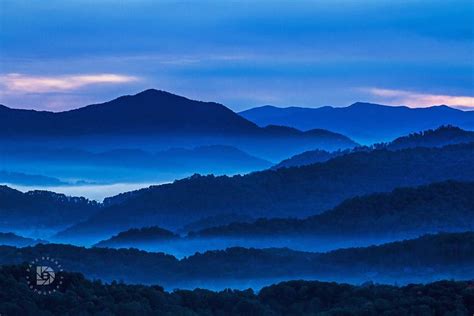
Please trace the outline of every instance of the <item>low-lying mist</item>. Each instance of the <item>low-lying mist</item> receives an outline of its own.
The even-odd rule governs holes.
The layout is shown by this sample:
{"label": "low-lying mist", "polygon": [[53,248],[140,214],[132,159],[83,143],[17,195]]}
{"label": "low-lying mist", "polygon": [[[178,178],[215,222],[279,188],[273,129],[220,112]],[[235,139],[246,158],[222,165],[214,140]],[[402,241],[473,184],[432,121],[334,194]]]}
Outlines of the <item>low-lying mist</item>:
{"label": "low-lying mist", "polygon": [[[400,240],[395,237],[391,238],[342,238],[338,239],[324,238],[310,238],[289,236],[278,238],[197,238],[189,239],[185,238],[169,241],[121,243],[120,245],[106,246],[106,248],[125,249],[132,248],[150,252],[160,252],[172,255],[177,258],[182,258],[193,255],[196,253],[202,253],[213,250],[222,250],[233,247],[255,248],[259,249],[266,248],[288,248],[292,250],[307,252],[325,252],[337,249],[356,247],[364,247],[374,245],[378,245],[397,240]],[[52,241],[56,243],[72,244],[78,246],[95,247],[98,240],[93,237],[84,237],[75,239],[61,240],[61,238],[53,238]]]}
{"label": "low-lying mist", "polygon": [[121,193],[141,189],[153,185],[165,184],[169,182],[164,181],[162,182],[153,182],[121,183],[99,184],[72,184],[56,186],[38,186],[22,185],[7,183],[2,183],[5,185],[23,192],[35,190],[45,190],[64,194],[70,196],[81,196],[91,200],[102,202],[104,198],[116,195]]}

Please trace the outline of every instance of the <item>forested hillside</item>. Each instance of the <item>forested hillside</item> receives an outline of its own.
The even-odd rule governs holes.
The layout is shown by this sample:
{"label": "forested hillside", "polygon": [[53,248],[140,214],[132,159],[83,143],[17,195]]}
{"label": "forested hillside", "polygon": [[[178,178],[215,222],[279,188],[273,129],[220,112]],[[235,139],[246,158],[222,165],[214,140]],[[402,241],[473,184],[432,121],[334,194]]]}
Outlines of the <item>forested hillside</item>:
{"label": "forested hillside", "polygon": [[175,228],[203,217],[226,213],[250,214],[262,217],[273,217],[284,216],[301,217],[320,213],[333,207],[345,199],[370,193],[389,191],[397,187],[421,185],[439,181],[450,180],[474,181],[474,143],[447,146],[440,148],[416,148],[397,151],[379,150],[368,152],[358,152],[332,159],[327,162],[296,168],[286,168],[257,172],[242,176],[203,176],[197,175],[172,183],[121,194],[106,201],[110,206],[105,208],[85,222],[74,226],[59,235],[63,237],[73,237],[82,234],[96,234],[103,237],[129,228],[156,225],[166,228]]}
{"label": "forested hillside", "polygon": [[33,247],[18,248],[5,246],[0,246],[0,265],[20,264],[48,254],[60,262],[66,271],[80,272],[90,278],[106,281],[122,280],[128,283],[160,284],[168,288],[192,288],[201,286],[205,283],[207,288],[240,288],[247,286],[256,288],[275,282],[294,279],[315,279],[359,283],[371,280],[386,283],[402,283],[448,279],[467,279],[474,278],[474,232],[428,235],[415,239],[369,247],[341,249],[325,253],[312,253],[279,248],[258,249],[237,247],[200,253],[180,259],[163,253],[148,252],[132,249],[88,248],[57,244],[37,245]]}
{"label": "forested hillside", "polygon": [[252,223],[233,223],[226,225],[204,229],[196,232],[190,233],[190,237],[212,237],[216,238],[235,237],[247,238],[256,237],[277,237],[284,238],[289,236],[347,238],[351,238],[404,237],[442,231],[465,231],[474,230],[474,182],[463,182],[447,181],[413,188],[399,188],[389,193],[380,193],[348,199],[336,207],[324,213],[303,219],[280,218],[260,219]]}

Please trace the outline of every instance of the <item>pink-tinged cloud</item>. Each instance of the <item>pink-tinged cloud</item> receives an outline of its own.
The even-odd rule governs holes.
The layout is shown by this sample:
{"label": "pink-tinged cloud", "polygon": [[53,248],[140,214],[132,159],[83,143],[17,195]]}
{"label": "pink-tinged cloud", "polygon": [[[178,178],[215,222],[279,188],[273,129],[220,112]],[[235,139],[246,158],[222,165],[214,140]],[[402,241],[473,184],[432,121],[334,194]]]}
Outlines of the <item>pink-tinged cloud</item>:
{"label": "pink-tinged cloud", "polygon": [[372,95],[378,97],[380,102],[385,102],[386,104],[405,105],[412,107],[425,107],[435,105],[446,105],[468,109],[474,109],[474,97],[468,96],[461,96],[443,95],[419,93],[402,90],[398,90],[375,88],[365,88],[364,91],[368,92]]}
{"label": "pink-tinged cloud", "polygon": [[19,74],[7,74],[0,77],[0,81],[3,88],[3,92],[30,93],[44,93],[70,91],[78,89],[85,86],[97,84],[119,84],[133,82],[138,80],[138,77],[115,74],[96,74],[74,75],[50,76],[35,76]]}

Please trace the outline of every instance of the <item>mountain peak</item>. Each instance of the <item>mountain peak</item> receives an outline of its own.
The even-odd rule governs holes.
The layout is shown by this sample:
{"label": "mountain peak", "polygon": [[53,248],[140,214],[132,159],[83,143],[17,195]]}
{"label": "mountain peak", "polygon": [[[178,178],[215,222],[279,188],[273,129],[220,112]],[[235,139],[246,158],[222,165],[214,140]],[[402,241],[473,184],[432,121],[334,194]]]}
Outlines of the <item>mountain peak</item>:
{"label": "mountain peak", "polygon": [[359,101],[357,102],[356,102],[350,105],[349,107],[361,107],[376,106],[380,106],[382,105],[368,102],[363,102]]}
{"label": "mountain peak", "polygon": [[222,104],[193,100],[161,90],[153,89],[148,89],[133,95],[126,95],[104,103],[95,104],[74,110],[57,114],[58,124],[65,125],[65,130],[73,126],[80,132],[95,133],[147,133],[180,133],[180,135],[188,133],[219,133],[217,134],[255,131],[257,126],[233,112]]}
{"label": "mountain peak", "polygon": [[92,105],[93,106],[102,106],[108,104],[112,104],[117,107],[117,103],[122,103],[127,105],[131,105],[143,107],[147,107],[166,106],[171,103],[178,102],[182,103],[187,102],[193,102],[200,103],[200,101],[191,100],[185,97],[174,94],[163,90],[153,89],[148,89],[132,95],[128,95],[122,96],[110,101],[105,103]]}
{"label": "mountain peak", "polygon": [[407,108],[404,106],[395,106],[383,105],[374,103],[366,102],[356,102],[347,107],[349,108],[353,108],[358,110],[365,109],[374,109],[393,108]]}
{"label": "mountain peak", "polygon": [[140,92],[134,95],[131,95],[131,97],[141,97],[139,96],[146,97],[173,97],[185,99],[190,100],[182,96],[177,95],[167,91],[151,88],[152,89],[147,89]]}
{"label": "mountain peak", "polygon": [[138,93],[135,94],[137,95],[141,94],[145,94],[162,93],[170,93],[168,92],[163,90],[152,88],[148,89],[142,91]]}
{"label": "mountain peak", "polygon": [[431,108],[436,109],[438,109],[442,111],[457,112],[462,112],[462,110],[448,106],[449,105],[441,104],[443,105],[439,105],[431,106]]}

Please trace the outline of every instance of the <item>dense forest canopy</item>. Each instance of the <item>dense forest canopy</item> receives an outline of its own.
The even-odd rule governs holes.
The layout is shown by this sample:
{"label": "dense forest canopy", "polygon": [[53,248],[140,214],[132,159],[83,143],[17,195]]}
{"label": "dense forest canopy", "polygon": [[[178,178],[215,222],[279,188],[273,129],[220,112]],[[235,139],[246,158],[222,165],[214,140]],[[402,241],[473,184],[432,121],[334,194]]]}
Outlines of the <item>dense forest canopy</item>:
{"label": "dense forest canopy", "polygon": [[474,229],[474,182],[465,182],[448,181],[412,188],[399,188],[389,193],[379,193],[348,199],[329,211],[303,219],[281,218],[260,219],[254,222],[236,223],[204,229],[200,231],[190,233],[189,237],[239,237],[266,236],[283,237],[290,235],[349,238],[382,237],[417,235],[425,233],[443,231],[466,231]]}
{"label": "dense forest canopy", "polygon": [[447,277],[457,279],[474,278],[474,232],[429,235],[415,239],[369,247],[341,249],[325,253],[315,253],[276,248],[261,249],[237,247],[200,253],[180,259],[163,253],[148,252],[132,249],[88,248],[57,244],[51,244],[20,248],[0,246],[0,264],[20,264],[45,255],[51,256],[59,260],[67,271],[81,272],[90,278],[106,281],[121,280],[132,283],[158,283],[169,288],[191,288],[206,284],[210,287],[220,288],[225,284],[237,284],[251,280],[266,284],[268,280],[278,281],[303,278],[342,280],[358,283],[369,280],[392,283],[403,283],[421,280],[439,280]]}
{"label": "dense forest canopy", "polygon": [[132,245],[137,242],[157,242],[173,240],[178,239],[180,236],[170,231],[156,226],[151,227],[147,227],[130,229],[113,236],[106,240],[100,242],[95,246],[111,246],[124,244],[128,244]]}
{"label": "dense forest canopy", "polygon": [[103,209],[85,222],[75,226],[62,233],[62,237],[91,233],[106,235],[134,227],[157,225],[166,228],[174,228],[203,217],[226,213],[238,213],[264,217],[289,216],[303,217],[322,212],[351,197],[376,192],[390,191],[397,187],[418,185],[451,179],[469,181],[474,179],[474,143],[447,146],[440,148],[416,148],[397,151],[379,150],[368,152],[358,152],[332,159],[325,163],[314,164],[309,166],[261,171],[242,176],[202,176],[196,175],[173,183],[149,188],[119,195],[108,200],[109,207]]}
{"label": "dense forest canopy", "polygon": [[0,215],[1,213],[0,226],[3,229],[11,229],[15,227],[30,227],[44,226],[52,228],[57,227],[63,227],[85,219],[99,210],[101,204],[82,197],[73,197],[48,191],[40,190],[29,191],[24,193],[4,185],[0,185]]}
{"label": "dense forest canopy", "polygon": [[64,284],[62,292],[45,296],[35,294],[27,288],[25,278],[25,266],[2,266],[0,270],[0,313],[6,315],[53,315],[80,314],[137,316],[148,315],[273,315],[300,315],[304,314],[319,315],[469,315],[474,313],[474,284],[470,282],[441,281],[424,285],[412,284],[402,287],[373,284],[369,283],[361,286],[313,281],[295,281],[285,282],[266,287],[257,293],[251,290],[225,290],[218,292],[200,289],[165,292],[161,286],[128,285],[116,282],[105,284],[99,281],[89,281],[80,274],[74,273],[64,273]]}
{"label": "dense forest canopy", "polygon": [[332,158],[360,151],[369,151],[377,149],[399,150],[403,149],[419,147],[440,147],[452,144],[470,143],[474,141],[474,132],[465,130],[451,125],[445,125],[434,129],[430,129],[415,133],[410,133],[409,135],[396,138],[392,141],[384,143],[378,143],[368,146],[359,146],[354,148],[334,151],[330,152],[319,149],[307,151],[293,156],[284,160],[272,167],[272,169],[276,169],[284,167],[292,167],[308,165],[326,161]]}

